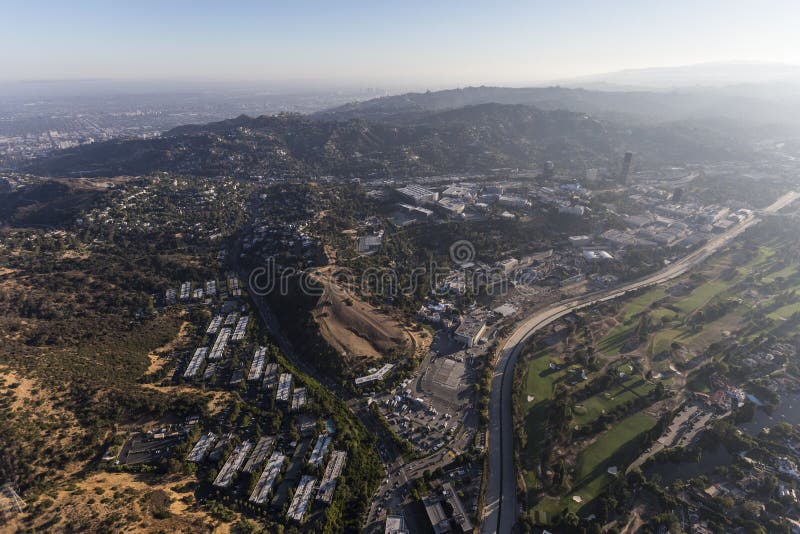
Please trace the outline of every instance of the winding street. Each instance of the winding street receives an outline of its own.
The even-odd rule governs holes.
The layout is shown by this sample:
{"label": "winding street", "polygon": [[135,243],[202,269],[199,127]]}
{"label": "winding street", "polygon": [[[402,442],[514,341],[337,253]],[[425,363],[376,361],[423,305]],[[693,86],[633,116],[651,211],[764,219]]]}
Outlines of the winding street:
{"label": "winding street", "polygon": [[[640,279],[615,288],[590,293],[556,303],[519,322],[515,330],[503,346],[496,363],[491,386],[489,409],[489,433],[488,437],[489,461],[481,532],[485,534],[510,533],[517,517],[516,482],[514,455],[514,436],[512,416],[512,396],[513,370],[518,356],[528,340],[539,330],[571,312],[602,302],[618,298],[629,292],[663,283],[682,275],[705,260],[726,244],[760,221],[754,213],[724,233],[710,239],[704,246],[657,272]],[[774,213],[795,201],[800,195],[796,192],[788,192],[762,212]]]}

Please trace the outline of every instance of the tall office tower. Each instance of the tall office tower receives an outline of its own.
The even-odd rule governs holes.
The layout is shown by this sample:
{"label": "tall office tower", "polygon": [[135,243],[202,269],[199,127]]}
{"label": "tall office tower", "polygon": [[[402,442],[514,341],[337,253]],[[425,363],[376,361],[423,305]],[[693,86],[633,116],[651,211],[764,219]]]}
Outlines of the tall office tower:
{"label": "tall office tower", "polygon": [[620,182],[624,184],[628,183],[629,174],[633,155],[631,152],[626,152],[624,156],[622,171],[620,175]]}
{"label": "tall office tower", "polygon": [[544,179],[549,179],[553,177],[555,173],[555,166],[554,162],[548,160],[544,162],[542,175]]}

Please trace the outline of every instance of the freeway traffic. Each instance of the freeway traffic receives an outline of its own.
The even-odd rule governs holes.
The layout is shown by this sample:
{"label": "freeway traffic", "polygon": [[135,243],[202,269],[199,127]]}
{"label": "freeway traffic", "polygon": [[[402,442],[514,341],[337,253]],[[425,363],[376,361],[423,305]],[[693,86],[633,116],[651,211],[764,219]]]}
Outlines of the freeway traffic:
{"label": "freeway traffic", "polygon": [[[558,302],[520,322],[500,351],[492,381],[489,409],[489,460],[482,527],[483,534],[510,533],[517,517],[516,480],[514,457],[514,437],[512,415],[512,395],[513,369],[519,354],[526,343],[537,331],[571,312],[625,295],[629,292],[659,284],[680,276],[708,258],[726,244],[760,221],[755,215],[751,215],[724,233],[709,240],[704,246],[657,272],[641,279],[615,288],[595,292]],[[763,211],[767,213],[774,213],[798,199],[800,194],[796,192],[788,192]]]}

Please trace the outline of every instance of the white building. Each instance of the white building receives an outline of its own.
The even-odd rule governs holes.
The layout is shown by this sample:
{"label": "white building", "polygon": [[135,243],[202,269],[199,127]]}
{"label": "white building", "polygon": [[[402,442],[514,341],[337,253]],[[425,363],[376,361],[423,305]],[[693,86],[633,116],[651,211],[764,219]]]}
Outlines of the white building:
{"label": "white building", "polygon": [[464,344],[468,348],[473,346],[478,343],[481,337],[486,332],[486,323],[484,319],[467,316],[462,318],[461,324],[456,330],[453,337],[458,341]]}
{"label": "white building", "polygon": [[564,214],[577,216],[581,216],[585,213],[585,209],[583,206],[577,205],[572,206],[568,205],[561,205],[558,209],[559,214]]}
{"label": "white building", "polygon": [[396,190],[400,195],[416,204],[420,204],[436,202],[439,198],[439,194],[421,186],[414,184],[410,184]]}

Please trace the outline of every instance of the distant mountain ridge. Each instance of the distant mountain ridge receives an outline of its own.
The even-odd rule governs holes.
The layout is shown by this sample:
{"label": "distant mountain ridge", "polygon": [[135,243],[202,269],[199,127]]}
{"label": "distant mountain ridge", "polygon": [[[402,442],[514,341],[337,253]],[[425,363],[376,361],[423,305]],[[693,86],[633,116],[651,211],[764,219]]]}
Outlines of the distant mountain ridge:
{"label": "distant mountain ridge", "polygon": [[691,120],[730,119],[758,126],[777,124],[800,126],[800,85],[795,98],[776,99],[765,96],[764,92],[724,89],[695,88],[670,91],[604,91],[554,86],[518,88],[480,86],[421,93],[408,93],[347,104],[316,113],[314,117],[330,120],[341,120],[355,118],[374,120],[406,121],[426,113],[489,103],[532,105],[544,110],[564,110],[588,113],[599,117],[629,124],[653,123]]}
{"label": "distant mountain ridge", "polygon": [[328,175],[344,177],[410,176],[440,173],[484,171],[501,167],[528,168],[541,165],[544,160],[551,160],[561,167],[579,172],[591,165],[615,166],[626,149],[640,153],[640,163],[667,164],[745,158],[749,152],[746,147],[715,132],[685,125],[629,126],[570,111],[541,109],[530,105],[488,103],[443,111],[406,114],[402,121],[368,120],[362,118],[336,119],[289,114],[255,117],[240,116],[223,122],[178,127],[153,140],[115,140],[68,149],[32,162],[26,170],[39,174],[62,176],[94,176],[133,175],[164,171],[211,176],[215,175],[301,177]]}
{"label": "distant mountain ridge", "polygon": [[697,88],[721,88],[745,85],[783,83],[800,83],[800,65],[774,62],[734,61],[722,61],[660,67],[635,68],[590,75],[586,75],[560,81],[558,84],[570,87],[592,88],[601,87],[611,88],[615,87],[639,90],[667,90]]}

